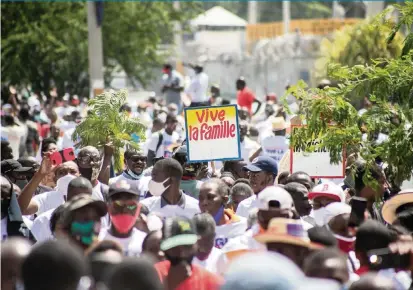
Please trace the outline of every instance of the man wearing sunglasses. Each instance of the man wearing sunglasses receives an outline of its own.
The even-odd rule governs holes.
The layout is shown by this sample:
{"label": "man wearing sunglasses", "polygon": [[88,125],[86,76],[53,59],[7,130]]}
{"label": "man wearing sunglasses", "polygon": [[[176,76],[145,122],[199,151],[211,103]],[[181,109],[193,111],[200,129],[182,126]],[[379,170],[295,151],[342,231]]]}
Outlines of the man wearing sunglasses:
{"label": "man wearing sunglasses", "polygon": [[142,151],[138,151],[129,149],[125,151],[124,156],[124,161],[126,169],[120,175],[110,179],[108,184],[114,184],[120,181],[124,181],[131,186],[129,188],[135,192],[139,193],[139,197],[143,199],[148,189],[148,184],[151,177],[149,176],[144,176],[143,172],[146,167],[147,162],[147,158]]}
{"label": "man wearing sunglasses", "polygon": [[108,198],[108,212],[111,219],[111,224],[109,228],[101,230],[99,237],[100,240],[113,240],[121,244],[123,248],[125,256],[138,256],[142,250],[141,246],[146,234],[134,227],[136,221],[140,214],[139,194],[135,191],[131,189],[129,184],[124,179],[111,185],[109,189]]}
{"label": "man wearing sunglasses", "polygon": [[108,187],[107,185],[99,182],[98,179],[100,172],[102,163],[102,159],[100,153],[98,149],[92,146],[87,146],[80,149],[77,158],[77,163],[79,170],[81,176],[87,179],[91,182],[93,187],[93,191],[92,196],[97,199],[103,201],[107,201],[107,197]]}

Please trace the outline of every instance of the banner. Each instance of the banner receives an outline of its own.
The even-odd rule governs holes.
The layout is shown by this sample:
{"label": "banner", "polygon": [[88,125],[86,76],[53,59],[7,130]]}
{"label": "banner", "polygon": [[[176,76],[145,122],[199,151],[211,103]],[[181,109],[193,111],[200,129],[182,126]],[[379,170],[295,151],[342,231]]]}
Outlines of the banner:
{"label": "banner", "polygon": [[241,159],[239,134],[238,113],[236,105],[227,105],[225,106],[201,107],[189,108],[185,108],[186,137],[188,153],[188,162],[203,162],[217,160],[228,160]]}
{"label": "banner", "polygon": [[[324,147],[319,147],[311,152],[307,152],[303,151],[298,148],[290,148],[290,173],[301,171],[305,172],[313,178],[341,178],[345,177],[345,159],[344,150],[342,156],[342,160],[337,164],[332,164],[330,160],[330,152]],[[317,145],[322,144],[321,140],[313,140],[310,145]],[[295,134],[297,127],[292,127],[291,132]]]}

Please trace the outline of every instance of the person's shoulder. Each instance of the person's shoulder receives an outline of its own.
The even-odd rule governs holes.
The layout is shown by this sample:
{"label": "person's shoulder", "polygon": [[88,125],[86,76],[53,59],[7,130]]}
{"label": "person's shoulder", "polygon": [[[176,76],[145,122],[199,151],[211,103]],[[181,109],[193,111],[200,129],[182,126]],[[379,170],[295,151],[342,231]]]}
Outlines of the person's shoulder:
{"label": "person's shoulder", "polygon": [[245,199],[240,202],[239,206],[247,206],[251,205],[256,198],[255,195],[253,195]]}
{"label": "person's shoulder", "polygon": [[126,179],[123,175],[124,174],[121,174],[119,175],[109,179],[109,184],[112,184],[118,182],[118,181]]}
{"label": "person's shoulder", "polygon": [[50,220],[53,213],[56,209],[57,208],[53,208],[53,209],[48,210],[40,214],[35,218],[33,223],[37,222],[38,223],[42,223]]}
{"label": "person's shoulder", "polygon": [[199,207],[199,201],[196,199],[186,194],[185,195],[185,203],[188,205],[192,206]]}
{"label": "person's shoulder", "polygon": [[150,210],[151,208],[152,207],[153,207],[156,202],[160,200],[160,197],[158,196],[151,196],[153,197],[146,198],[139,202],[141,203],[148,207]]}

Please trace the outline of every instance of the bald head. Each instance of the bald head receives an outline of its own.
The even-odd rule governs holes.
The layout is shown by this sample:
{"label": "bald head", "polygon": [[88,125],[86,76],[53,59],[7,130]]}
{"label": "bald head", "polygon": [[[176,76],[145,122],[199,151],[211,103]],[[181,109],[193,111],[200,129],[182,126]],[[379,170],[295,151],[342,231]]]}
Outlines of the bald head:
{"label": "bald head", "polygon": [[396,290],[396,288],[392,281],[388,278],[383,276],[376,273],[368,273],[366,274],[361,276],[359,280],[355,282],[351,285],[350,290],[367,290],[365,289],[374,290]]}
{"label": "bald head", "polygon": [[25,239],[17,237],[13,237],[8,239],[1,244],[1,263],[4,267],[1,267],[1,289],[15,289],[16,283],[17,280],[21,280],[21,266],[23,261],[28,255],[31,249],[31,244]]}
{"label": "bald head", "polygon": [[81,194],[86,194],[91,195],[92,193],[93,187],[90,181],[87,179],[83,177],[77,177],[69,182],[68,186],[67,199],[70,200],[75,196]]}
{"label": "bald head", "polygon": [[96,147],[92,146],[86,146],[79,150],[78,157],[79,155],[81,156],[88,155],[86,154],[91,154],[96,155],[94,154],[100,155],[100,153],[98,149]]}

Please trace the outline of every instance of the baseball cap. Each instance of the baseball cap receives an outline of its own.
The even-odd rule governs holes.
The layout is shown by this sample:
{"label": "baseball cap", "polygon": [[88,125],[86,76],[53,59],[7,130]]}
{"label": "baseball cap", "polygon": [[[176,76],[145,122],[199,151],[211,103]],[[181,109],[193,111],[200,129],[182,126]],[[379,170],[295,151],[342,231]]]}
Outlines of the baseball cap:
{"label": "baseball cap", "polygon": [[107,197],[109,198],[116,194],[121,193],[126,193],[140,197],[139,193],[131,189],[131,185],[125,180],[120,180],[110,185]]}
{"label": "baseball cap", "polygon": [[276,186],[269,186],[259,193],[257,199],[257,208],[260,210],[269,210],[269,202],[274,201],[278,202],[279,204],[279,208],[282,209],[290,209],[293,207],[294,203],[292,198],[290,194],[284,189],[280,187]]}
{"label": "baseball cap", "polygon": [[243,169],[249,171],[254,172],[258,172],[263,171],[270,172],[277,176],[278,172],[278,168],[277,163],[273,158],[266,156],[260,156],[253,160],[251,164],[248,165],[243,167]]}
{"label": "baseball cap", "polygon": [[302,223],[300,220],[296,220],[284,218],[273,218],[270,222],[267,230],[263,233],[254,236],[254,239],[263,244],[274,242],[295,245],[305,247],[312,249],[318,249],[322,248],[322,246],[311,242],[308,236],[307,232],[304,228]]}
{"label": "baseball cap", "polygon": [[318,197],[327,197],[331,199],[333,199],[339,202],[344,202],[345,198],[344,193],[341,187],[337,185],[330,181],[328,181],[320,184],[314,187],[310,193],[309,192],[308,198],[311,200]]}
{"label": "baseball cap", "polygon": [[30,167],[24,167],[17,161],[12,159],[9,159],[1,161],[1,173],[4,174],[11,172],[13,172],[24,173],[32,170],[32,168]]}
{"label": "baseball cap", "polygon": [[413,203],[413,189],[408,189],[400,192],[396,195],[390,199],[385,202],[382,208],[382,214],[383,218],[387,223],[391,224],[396,220],[397,216],[397,209],[404,204]]}
{"label": "baseball cap", "polygon": [[166,219],[164,223],[163,230],[163,239],[160,245],[161,250],[164,251],[171,249],[178,246],[190,245],[194,245],[198,241],[198,237],[196,233],[195,227],[193,223],[189,218],[183,217],[172,217]]}
{"label": "baseball cap", "polygon": [[97,210],[101,218],[107,214],[107,210],[106,203],[100,200],[97,200],[86,194],[79,194],[71,199],[68,203],[67,207],[65,209],[66,212],[71,212],[89,205],[93,205]]}

